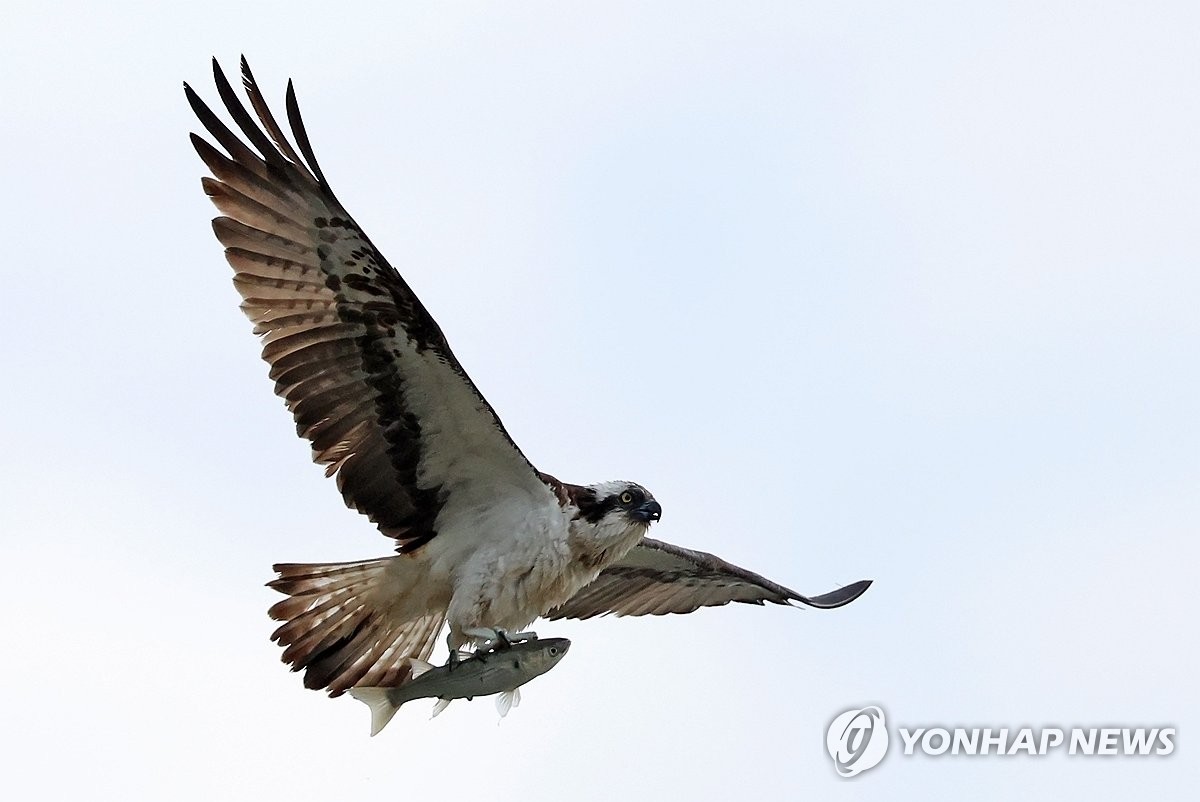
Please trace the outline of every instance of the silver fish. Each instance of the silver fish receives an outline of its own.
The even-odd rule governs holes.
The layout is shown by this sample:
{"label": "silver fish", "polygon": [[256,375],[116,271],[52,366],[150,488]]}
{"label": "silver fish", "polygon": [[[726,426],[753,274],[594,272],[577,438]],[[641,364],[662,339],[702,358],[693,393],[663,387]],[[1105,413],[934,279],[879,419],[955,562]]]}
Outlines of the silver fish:
{"label": "silver fish", "polygon": [[414,660],[413,679],[401,687],[354,687],[349,689],[349,694],[371,707],[371,736],[380,732],[404,703],[418,698],[438,698],[432,715],[437,716],[452,700],[497,694],[496,706],[502,717],[520,702],[519,687],[553,668],[566,653],[571,641],[565,638],[535,638],[492,651],[477,654],[454,665],[435,667],[422,661]]}

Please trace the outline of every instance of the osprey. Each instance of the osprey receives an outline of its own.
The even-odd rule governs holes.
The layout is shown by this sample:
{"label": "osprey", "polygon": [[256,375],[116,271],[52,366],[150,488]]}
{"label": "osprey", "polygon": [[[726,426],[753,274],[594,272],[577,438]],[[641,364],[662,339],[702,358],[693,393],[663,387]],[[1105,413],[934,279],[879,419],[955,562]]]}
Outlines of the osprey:
{"label": "osprey", "polygon": [[732,602],[802,603],[829,609],[856,599],[870,582],[859,582],[811,599],[714,557],[643,537],[662,509],[650,491],[631,481],[568,484],[536,469],[514,443],[499,418],[462,368],[432,316],[336,198],[315,158],[289,81],[285,103],[294,146],[272,115],[243,57],[242,79],[254,116],[242,104],[214,58],[217,92],[244,140],[223,123],[186,83],[185,96],[202,124],[224,153],[195,133],[190,140],[214,177],[202,179],[204,190],[222,214],[212,222],[243,299],[242,308],[263,340],[262,356],[316,462],[325,466],[347,503],[397,542],[397,554],[376,560],[315,565],[279,564],[270,586],[288,596],[269,610],[282,624],[273,635],[294,670],[305,670],[304,685],[338,695],[354,686],[400,686],[411,678],[413,667],[428,658],[445,624],[452,657],[463,647],[480,646],[530,625],[537,618],[586,618],[610,612],[620,615],[665,614]]}

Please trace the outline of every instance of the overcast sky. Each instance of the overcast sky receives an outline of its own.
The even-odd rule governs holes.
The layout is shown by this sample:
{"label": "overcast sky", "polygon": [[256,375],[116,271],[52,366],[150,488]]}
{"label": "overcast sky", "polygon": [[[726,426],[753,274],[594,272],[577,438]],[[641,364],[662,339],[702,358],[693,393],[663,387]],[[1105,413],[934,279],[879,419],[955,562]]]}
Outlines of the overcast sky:
{"label": "overcast sky", "polygon": [[[1191,797],[1200,778],[1196,567],[1200,560],[1200,145],[1200,13],[1194,3],[556,3],[290,3],[45,3],[8,10],[0,33],[0,98],[6,291],[0,331],[6,469],[0,491],[2,785],[20,799],[417,799],[456,793],[527,800]],[[382,557],[391,544],[341,503],[274,395],[211,228],[182,80],[213,101],[210,55],[233,69],[244,51],[277,110],[292,76],[318,157],[339,196],[423,299],[519,444],[539,467],[574,483],[624,477],[648,486],[665,507],[654,536],[710,551],[810,594],[865,577],[877,583],[851,607],[829,612],[737,607],[666,618],[543,623],[540,632],[574,639],[569,658],[524,690],[524,704],[500,724],[490,700],[454,704],[435,721],[415,702],[373,740],[363,705],[305,690],[270,641],[271,563]],[[824,728],[838,712],[880,703],[894,723],[993,726],[1176,725],[1179,745],[1171,758],[904,758],[896,755],[850,783],[837,777],[824,750]]]}

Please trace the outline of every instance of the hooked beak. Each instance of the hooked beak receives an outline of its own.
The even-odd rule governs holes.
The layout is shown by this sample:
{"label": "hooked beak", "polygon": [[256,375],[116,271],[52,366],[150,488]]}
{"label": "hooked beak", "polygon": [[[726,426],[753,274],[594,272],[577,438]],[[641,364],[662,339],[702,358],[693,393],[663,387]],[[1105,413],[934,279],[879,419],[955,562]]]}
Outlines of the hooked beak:
{"label": "hooked beak", "polygon": [[659,503],[653,499],[644,503],[630,513],[631,517],[640,522],[647,523],[660,520],[662,511]]}

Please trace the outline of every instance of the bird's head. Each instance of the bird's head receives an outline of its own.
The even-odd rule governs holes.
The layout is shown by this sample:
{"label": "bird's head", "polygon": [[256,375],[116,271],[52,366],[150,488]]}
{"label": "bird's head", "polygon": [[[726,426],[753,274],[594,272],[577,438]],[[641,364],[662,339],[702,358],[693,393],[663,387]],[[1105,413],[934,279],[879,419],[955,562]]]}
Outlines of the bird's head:
{"label": "bird's head", "polygon": [[651,522],[660,520],[662,508],[650,492],[638,484],[626,481],[612,481],[589,485],[577,500],[581,517],[593,524],[607,523],[646,528]]}

